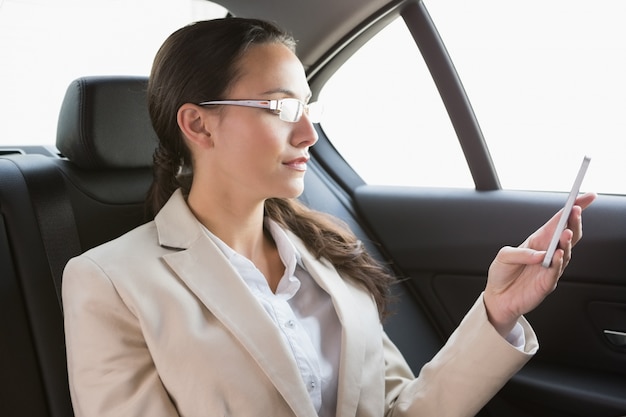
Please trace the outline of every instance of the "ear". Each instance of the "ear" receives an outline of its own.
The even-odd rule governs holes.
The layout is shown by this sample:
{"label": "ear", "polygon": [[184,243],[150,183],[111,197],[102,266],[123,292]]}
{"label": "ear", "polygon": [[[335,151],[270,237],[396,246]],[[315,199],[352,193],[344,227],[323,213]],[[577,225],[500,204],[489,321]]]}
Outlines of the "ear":
{"label": "ear", "polygon": [[212,146],[212,140],[210,130],[210,126],[211,126],[208,113],[203,108],[191,103],[186,103],[181,106],[177,113],[177,123],[184,135],[189,141],[197,146],[204,147],[208,147]]}

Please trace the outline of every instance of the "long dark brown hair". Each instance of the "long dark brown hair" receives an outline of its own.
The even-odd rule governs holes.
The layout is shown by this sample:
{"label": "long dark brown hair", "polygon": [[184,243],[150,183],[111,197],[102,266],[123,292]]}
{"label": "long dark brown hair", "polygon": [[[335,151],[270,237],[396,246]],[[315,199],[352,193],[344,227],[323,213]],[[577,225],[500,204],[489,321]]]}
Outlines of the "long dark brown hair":
{"label": "long dark brown hair", "polygon": [[[295,41],[291,36],[271,23],[257,19],[225,18],[194,23],[175,32],[165,41],[155,57],[148,85],[148,107],[153,126],[159,139],[159,145],[154,155],[154,179],[148,195],[147,204],[153,214],[159,211],[176,189],[181,188],[184,194],[189,194],[193,177],[192,159],[177,123],[177,111],[183,104],[222,99],[239,75],[239,62],[250,46],[268,43],[281,43],[295,52]],[[333,264],[340,274],[362,284],[371,294],[377,305],[381,317],[385,316],[388,298],[389,286],[393,279],[386,269],[371,257],[357,238],[343,223],[329,215],[309,209],[296,199],[286,199],[272,198],[265,201],[265,214],[297,235],[317,258],[326,258]]]}

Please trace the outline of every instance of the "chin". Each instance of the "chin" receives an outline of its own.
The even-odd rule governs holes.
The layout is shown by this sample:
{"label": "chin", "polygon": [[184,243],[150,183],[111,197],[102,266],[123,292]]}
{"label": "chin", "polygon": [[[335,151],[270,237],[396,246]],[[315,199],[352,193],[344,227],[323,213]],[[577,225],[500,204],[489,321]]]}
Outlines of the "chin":
{"label": "chin", "polygon": [[287,188],[282,190],[282,192],[276,193],[275,198],[286,198],[286,199],[299,197],[303,193],[304,189],[304,185],[305,184],[302,183],[298,184],[294,184],[291,186]]}

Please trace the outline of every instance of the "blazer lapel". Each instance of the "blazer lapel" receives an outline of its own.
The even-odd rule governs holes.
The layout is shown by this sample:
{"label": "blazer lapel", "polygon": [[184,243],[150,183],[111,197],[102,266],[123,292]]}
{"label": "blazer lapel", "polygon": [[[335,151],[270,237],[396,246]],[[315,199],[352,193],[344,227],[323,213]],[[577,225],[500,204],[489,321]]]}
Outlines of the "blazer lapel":
{"label": "blazer lapel", "polygon": [[290,238],[300,253],[305,267],[314,279],[331,297],[339,319],[343,328],[338,387],[337,408],[336,417],[343,417],[355,416],[360,396],[362,379],[361,378],[365,355],[364,331],[359,312],[359,304],[355,302],[347,283],[339,275],[331,264],[324,259],[318,260],[313,257],[300,239],[288,231]]}
{"label": "blazer lapel", "polygon": [[292,355],[284,345],[279,331],[260,304],[249,291],[245,283],[232,267],[221,251],[204,232],[189,209],[181,193],[177,191],[155,219],[161,246],[183,249],[166,255],[162,258],[178,276],[212,313],[239,341],[256,361],[298,417],[314,417],[316,413],[303,383],[293,383],[302,379]]}

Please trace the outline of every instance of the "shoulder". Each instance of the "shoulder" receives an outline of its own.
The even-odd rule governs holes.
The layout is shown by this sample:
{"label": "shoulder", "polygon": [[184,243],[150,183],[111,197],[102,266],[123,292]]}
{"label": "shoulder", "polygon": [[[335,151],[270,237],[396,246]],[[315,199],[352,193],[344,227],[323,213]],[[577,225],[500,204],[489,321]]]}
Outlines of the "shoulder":
{"label": "shoulder", "polygon": [[82,254],[69,260],[65,267],[63,277],[63,287],[70,285],[85,286],[85,280],[92,279],[101,279],[114,282],[127,280],[131,276],[138,275],[137,272],[152,270],[154,265],[158,265],[160,257],[167,251],[158,244],[157,230],[153,221],[136,228],[117,238],[88,250]]}
{"label": "shoulder", "polygon": [[136,311],[135,305],[150,292],[162,287],[168,289],[170,274],[162,261],[163,255],[173,250],[159,246],[156,227],[152,221],[134,229],[120,237],[96,247],[70,260],[64,268],[62,287],[62,298],[65,309],[77,304],[83,307],[96,304],[103,305],[119,306],[120,298],[131,310]]}
{"label": "shoulder", "polygon": [[78,257],[87,257],[94,260],[99,261],[111,260],[122,261],[126,258],[131,258],[137,256],[137,251],[144,253],[159,247],[156,227],[154,221],[152,221],[135,228],[119,237],[90,249]]}

